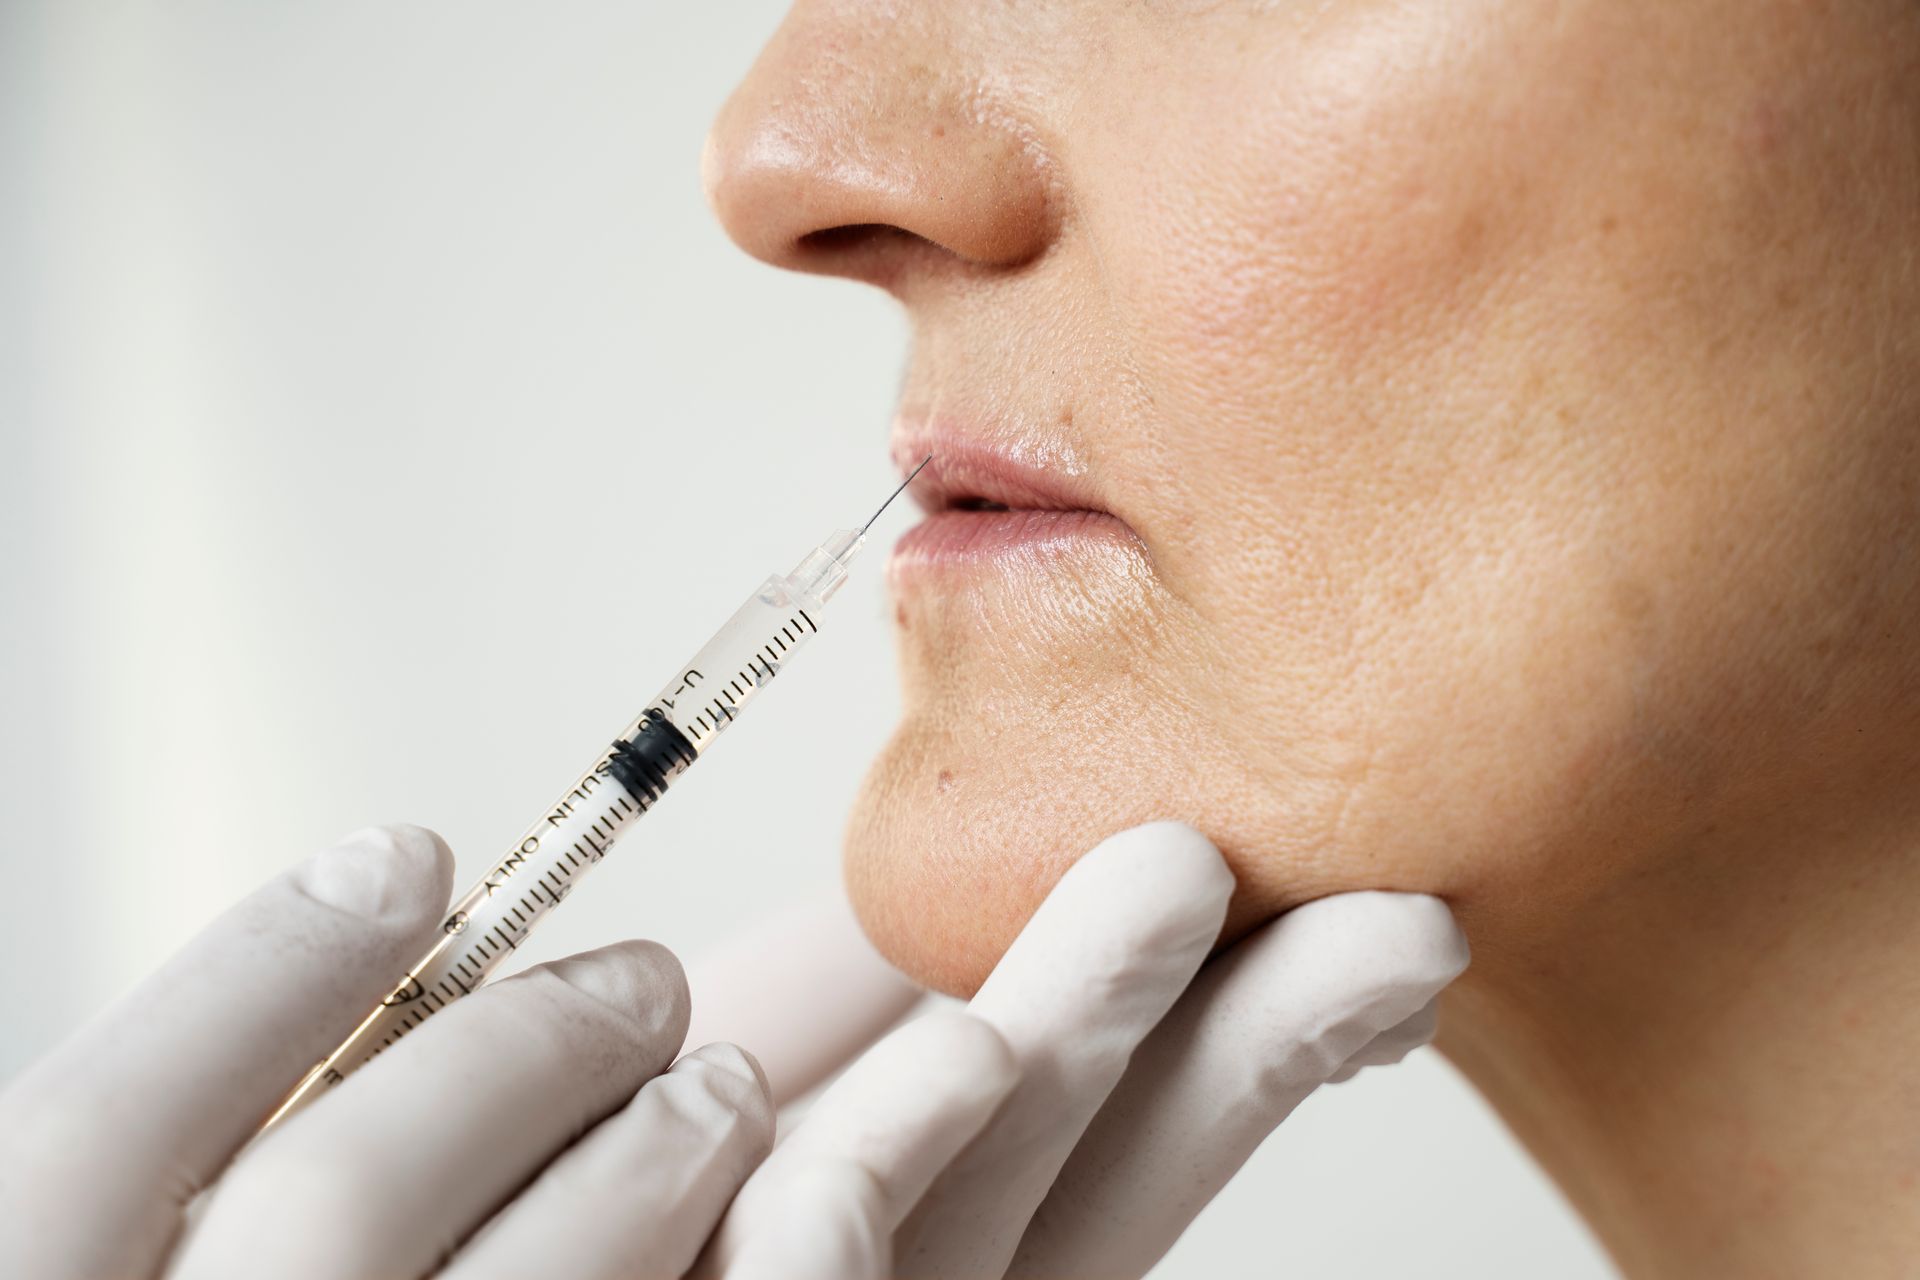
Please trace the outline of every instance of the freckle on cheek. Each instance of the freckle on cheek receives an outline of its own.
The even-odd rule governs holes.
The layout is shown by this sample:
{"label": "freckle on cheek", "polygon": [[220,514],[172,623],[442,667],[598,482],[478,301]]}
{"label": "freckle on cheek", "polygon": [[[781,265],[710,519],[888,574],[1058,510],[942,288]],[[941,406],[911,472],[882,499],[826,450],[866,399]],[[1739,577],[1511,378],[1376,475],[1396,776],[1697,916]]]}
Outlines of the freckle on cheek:
{"label": "freckle on cheek", "polygon": [[936,790],[943,793],[950,789],[954,781],[954,777],[951,771],[942,769],[938,772],[936,780]]}

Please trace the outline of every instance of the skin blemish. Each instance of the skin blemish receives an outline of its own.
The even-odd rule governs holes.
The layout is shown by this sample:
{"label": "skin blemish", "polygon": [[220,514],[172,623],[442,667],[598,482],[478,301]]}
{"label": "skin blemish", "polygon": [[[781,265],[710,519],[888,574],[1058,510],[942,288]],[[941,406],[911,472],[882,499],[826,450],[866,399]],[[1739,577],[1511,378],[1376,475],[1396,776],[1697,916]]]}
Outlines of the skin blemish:
{"label": "skin blemish", "polygon": [[1652,614],[1655,602],[1651,591],[1643,584],[1633,581],[1620,581],[1613,584],[1610,592],[1611,602],[1618,617],[1629,624],[1636,626],[1644,625]]}
{"label": "skin blemish", "polygon": [[954,781],[954,776],[951,771],[942,769],[938,773],[936,779],[936,791],[942,793],[950,789]]}

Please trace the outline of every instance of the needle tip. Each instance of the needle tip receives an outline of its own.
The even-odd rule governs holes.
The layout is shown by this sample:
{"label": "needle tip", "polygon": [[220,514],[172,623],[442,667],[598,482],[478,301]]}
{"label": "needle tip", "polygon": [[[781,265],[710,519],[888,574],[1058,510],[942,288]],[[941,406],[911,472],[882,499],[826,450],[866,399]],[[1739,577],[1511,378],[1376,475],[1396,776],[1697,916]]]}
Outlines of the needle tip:
{"label": "needle tip", "polygon": [[862,538],[869,528],[930,461],[934,455],[930,452],[921,460],[859,530]]}

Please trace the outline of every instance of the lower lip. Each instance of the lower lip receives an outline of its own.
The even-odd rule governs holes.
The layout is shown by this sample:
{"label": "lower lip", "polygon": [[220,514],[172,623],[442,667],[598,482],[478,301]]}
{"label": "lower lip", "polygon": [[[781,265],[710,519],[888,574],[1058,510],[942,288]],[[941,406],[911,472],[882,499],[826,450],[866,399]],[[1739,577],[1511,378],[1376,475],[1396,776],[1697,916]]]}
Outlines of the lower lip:
{"label": "lower lip", "polygon": [[1007,560],[1079,551],[1104,544],[1139,549],[1138,539],[1126,524],[1111,514],[1087,510],[1049,510],[1025,509],[1001,511],[945,510],[933,514],[903,535],[894,548],[889,568],[896,573],[921,567],[983,565]]}

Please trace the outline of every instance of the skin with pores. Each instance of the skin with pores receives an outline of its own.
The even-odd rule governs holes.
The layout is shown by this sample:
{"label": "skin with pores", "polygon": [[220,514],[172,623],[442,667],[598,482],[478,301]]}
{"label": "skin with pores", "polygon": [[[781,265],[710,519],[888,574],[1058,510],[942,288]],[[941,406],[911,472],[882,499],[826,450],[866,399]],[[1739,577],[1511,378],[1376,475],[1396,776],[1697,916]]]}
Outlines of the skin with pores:
{"label": "skin with pores", "polygon": [[1920,1034],[1888,1011],[1913,1004],[1920,759],[1920,554],[1920,8],[1903,0],[1479,0],[1303,4],[801,0],[714,127],[706,179],[728,231],[770,262],[879,284],[905,304],[915,343],[895,436],[905,466],[944,431],[1060,473],[1134,537],[1055,540],[957,567],[893,564],[906,716],[870,776],[848,831],[848,877],[866,929],[892,960],[939,988],[970,991],[1071,860],[1111,831],[1154,817],[1189,819],[1225,850],[1240,881],[1229,936],[1315,896],[1374,886],[1443,894],[1473,939],[1475,967],[1449,996],[1442,1044],[1495,1100],[1635,1274],[1804,1274],[1810,1259],[1875,1275],[1920,1246],[1913,1227],[1920,1102],[1871,1064],[1920,1051]]}

